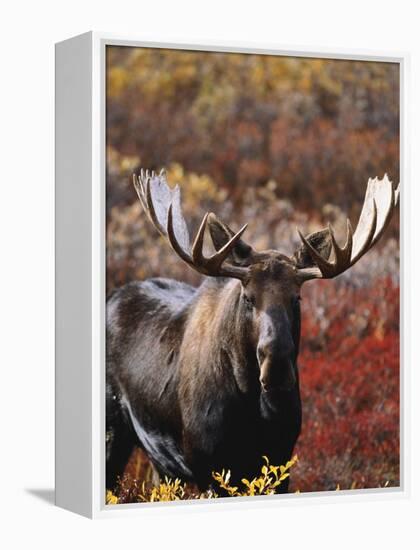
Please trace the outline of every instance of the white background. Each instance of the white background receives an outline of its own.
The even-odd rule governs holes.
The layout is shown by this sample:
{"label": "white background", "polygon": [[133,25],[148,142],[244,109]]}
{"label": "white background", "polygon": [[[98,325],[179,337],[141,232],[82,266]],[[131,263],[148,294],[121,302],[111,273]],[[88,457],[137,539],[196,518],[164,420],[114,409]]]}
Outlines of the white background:
{"label": "white background", "polygon": [[[419,413],[418,338],[414,338],[405,360],[411,364],[411,440],[412,483],[411,498],[396,501],[350,502],[344,498],[337,504],[307,504],[233,511],[172,513],[168,511],[143,519],[117,519],[93,522],[53,507],[47,500],[52,499],[54,455],[53,427],[54,409],[54,245],[53,204],[54,116],[54,43],[87,30],[101,30],[144,39],[202,42],[209,40],[276,43],[280,46],[294,46],[375,49],[385,52],[406,51],[412,53],[410,122],[411,176],[411,242],[419,232],[418,216],[414,212],[419,204],[419,123],[420,71],[419,18],[415,13],[415,1],[353,1],[347,2],[314,0],[240,2],[230,1],[147,1],[22,1],[2,2],[0,18],[1,33],[0,98],[0,190],[0,281],[1,356],[0,401],[1,413],[0,450],[0,544],[2,548],[141,548],[238,547],[339,548],[419,548]],[[410,300],[412,312],[412,335],[416,334],[418,298],[415,270],[418,264],[413,243],[407,254],[412,282]]]}

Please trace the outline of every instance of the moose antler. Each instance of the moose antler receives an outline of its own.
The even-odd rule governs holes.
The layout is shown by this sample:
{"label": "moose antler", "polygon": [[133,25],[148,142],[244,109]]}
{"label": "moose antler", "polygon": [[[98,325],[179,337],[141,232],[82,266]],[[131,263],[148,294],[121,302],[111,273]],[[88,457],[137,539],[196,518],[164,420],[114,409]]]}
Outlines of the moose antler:
{"label": "moose antler", "polygon": [[399,199],[399,186],[395,191],[391,182],[385,173],[383,179],[369,179],[363,206],[357,226],[354,233],[349,219],[347,219],[347,234],[345,246],[340,247],[337,242],[332,227],[328,224],[328,229],[334,255],[331,261],[322,256],[298,230],[299,235],[307,251],[317,267],[301,268],[298,274],[305,280],[316,278],[333,278],[347,270],[359,260],[379,239],[387,226]]}
{"label": "moose antler", "polygon": [[227,258],[247,227],[247,223],[221,248],[210,257],[204,256],[203,251],[204,236],[207,224],[209,213],[205,213],[192,245],[190,247],[190,239],[187,225],[183,216],[181,206],[181,195],[179,185],[171,189],[167,183],[165,171],[163,169],[157,176],[154,171],[150,172],[141,170],[139,176],[133,175],[133,183],[141,203],[150,220],[162,236],[166,238],[178,256],[195,270],[205,275],[223,277],[231,277],[244,280],[248,272],[247,268],[237,266],[225,263]]}

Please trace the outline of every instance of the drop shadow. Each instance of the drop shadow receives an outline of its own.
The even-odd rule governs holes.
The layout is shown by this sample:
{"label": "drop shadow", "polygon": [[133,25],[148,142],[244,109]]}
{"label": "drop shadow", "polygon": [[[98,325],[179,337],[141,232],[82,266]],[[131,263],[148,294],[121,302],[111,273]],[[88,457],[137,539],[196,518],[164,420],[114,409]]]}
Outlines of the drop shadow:
{"label": "drop shadow", "polygon": [[44,488],[46,489],[25,488],[26,493],[27,493],[51,505],[55,505],[55,491],[54,489],[50,489]]}

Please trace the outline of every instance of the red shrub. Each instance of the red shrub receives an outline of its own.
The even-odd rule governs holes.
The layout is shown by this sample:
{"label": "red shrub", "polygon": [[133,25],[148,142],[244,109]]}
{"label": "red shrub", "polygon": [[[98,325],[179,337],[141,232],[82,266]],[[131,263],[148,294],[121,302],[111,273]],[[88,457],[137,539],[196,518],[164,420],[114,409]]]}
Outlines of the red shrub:
{"label": "red shrub", "polygon": [[[356,289],[349,287],[339,287],[332,282],[318,283],[318,289],[310,288],[318,294],[303,312],[302,341],[300,365],[303,412],[303,430],[296,449],[300,459],[293,476],[291,490],[310,491],[333,489],[339,484],[341,488],[399,485],[399,288],[387,280],[377,280],[375,286]],[[322,302],[328,304],[324,309]]]}

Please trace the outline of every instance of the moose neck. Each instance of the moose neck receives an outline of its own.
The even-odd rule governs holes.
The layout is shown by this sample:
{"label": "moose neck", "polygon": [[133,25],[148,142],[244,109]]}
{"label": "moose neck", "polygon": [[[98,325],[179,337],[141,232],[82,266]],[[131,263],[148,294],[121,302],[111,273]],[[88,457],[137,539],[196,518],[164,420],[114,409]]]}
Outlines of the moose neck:
{"label": "moose neck", "polygon": [[213,367],[213,372],[225,377],[232,374],[240,391],[245,392],[258,388],[258,367],[255,344],[252,343],[251,332],[252,327],[241,299],[241,283],[233,279],[219,279],[207,278],[197,292],[197,297],[191,306],[193,310],[186,330],[184,343],[188,346],[199,346],[203,357],[210,359]]}

